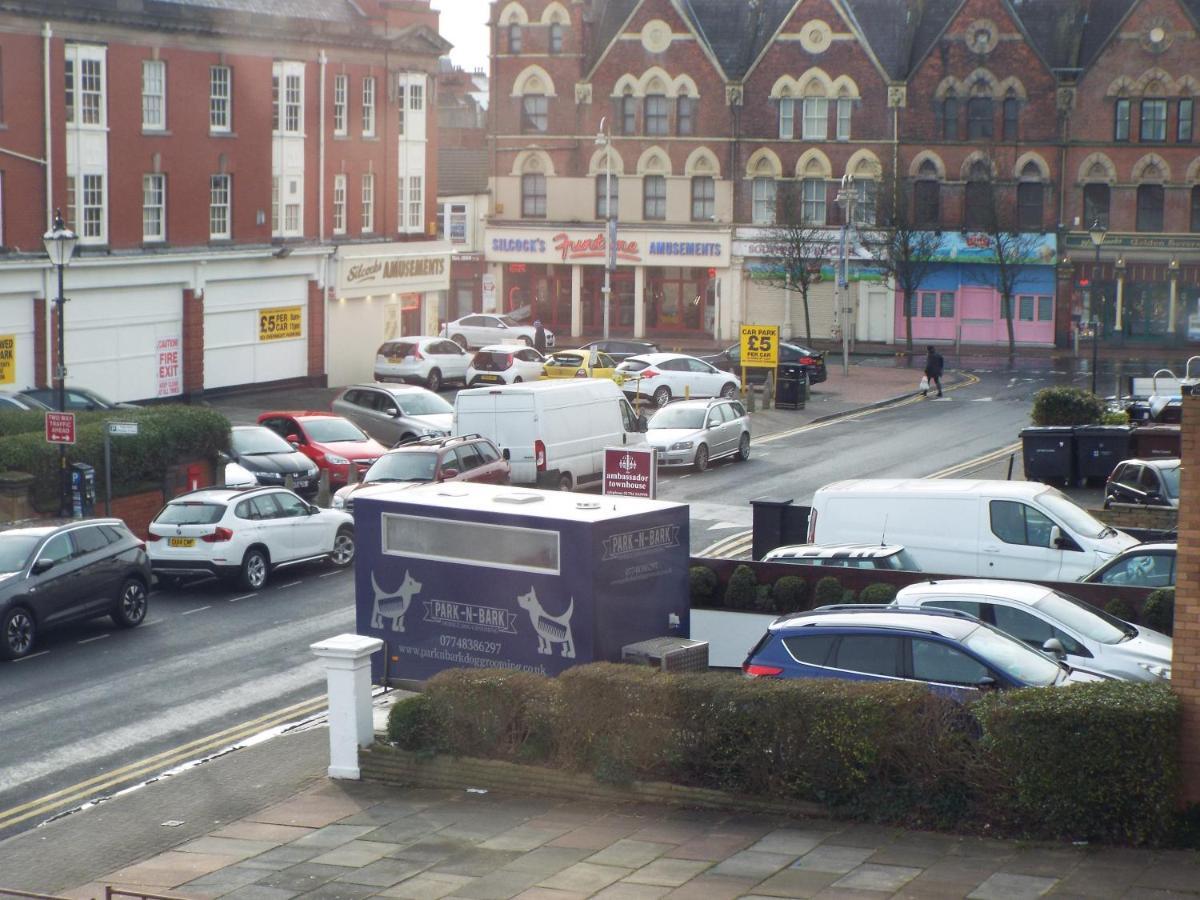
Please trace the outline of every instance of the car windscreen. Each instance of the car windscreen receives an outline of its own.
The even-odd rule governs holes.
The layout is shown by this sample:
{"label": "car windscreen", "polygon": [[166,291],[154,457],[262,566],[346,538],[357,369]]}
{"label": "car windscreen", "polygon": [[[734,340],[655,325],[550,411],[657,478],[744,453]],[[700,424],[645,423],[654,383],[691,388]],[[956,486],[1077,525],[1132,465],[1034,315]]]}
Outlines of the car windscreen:
{"label": "car windscreen", "polygon": [[1166,467],[1158,469],[1167,496],[1174,499],[1180,497],[1180,466],[1177,465],[1172,467]]}
{"label": "car windscreen", "polygon": [[241,429],[234,429],[231,434],[231,445],[238,454],[245,455],[252,455],[276,453],[288,453],[295,452],[291,445],[276,433],[264,427],[259,428]]}
{"label": "car windscreen", "polygon": [[502,316],[498,318],[505,325],[509,327],[520,327],[520,322],[510,316]]}
{"label": "car windscreen", "polygon": [[418,346],[413,342],[391,341],[382,345],[377,354],[388,358],[400,359],[411,355]]}
{"label": "car windscreen", "polygon": [[369,482],[420,481],[431,481],[435,475],[438,455],[434,452],[418,452],[406,450],[381,457],[368,469],[363,480]]}
{"label": "car windscreen", "polygon": [[333,442],[360,442],[368,440],[367,436],[356,426],[348,420],[334,417],[327,418],[316,418],[305,421],[304,425],[310,440],[322,443]]}
{"label": "car windscreen", "polygon": [[1052,686],[1062,674],[1063,670],[1056,662],[1016,640],[984,626],[980,626],[965,636],[963,643],[992,665],[1022,683],[1035,686]]}
{"label": "car windscreen", "polygon": [[703,427],[704,423],[706,410],[698,408],[672,408],[668,406],[657,412],[650,421],[649,426],[650,430],[659,429],[678,429],[697,430]]}
{"label": "car windscreen", "polygon": [[184,501],[169,503],[153,521],[157,524],[190,525],[200,525],[213,524],[221,520],[226,509],[226,505],[217,503]]}
{"label": "car windscreen", "polygon": [[1110,529],[1079,506],[1055,489],[1049,489],[1037,495],[1038,501],[1056,518],[1074,533],[1094,538],[1104,536]]}
{"label": "car windscreen", "polygon": [[585,358],[583,354],[577,353],[555,353],[545,360],[545,366],[558,367],[580,367],[585,365]]}
{"label": "car windscreen", "polygon": [[905,550],[900,550],[895,553],[889,555],[878,559],[878,568],[885,569],[909,571],[921,571],[918,565],[909,553]]}
{"label": "car windscreen", "polygon": [[8,536],[0,536],[0,573],[9,573],[21,571],[24,567],[34,549],[41,538],[35,535],[10,535]]}
{"label": "car windscreen", "polygon": [[1049,591],[1045,596],[1033,604],[1034,607],[1070,629],[1099,642],[1107,644],[1116,644],[1130,636],[1128,627],[1113,617],[1074,598],[1056,591]]}
{"label": "car windscreen", "polygon": [[453,408],[447,401],[436,394],[416,391],[395,397],[404,415],[414,416],[444,414],[453,414]]}

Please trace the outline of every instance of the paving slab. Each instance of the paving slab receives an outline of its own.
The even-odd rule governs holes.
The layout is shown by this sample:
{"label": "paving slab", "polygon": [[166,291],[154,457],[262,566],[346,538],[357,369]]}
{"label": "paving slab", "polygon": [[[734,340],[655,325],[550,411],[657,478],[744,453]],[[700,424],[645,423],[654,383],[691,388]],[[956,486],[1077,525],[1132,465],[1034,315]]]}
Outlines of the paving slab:
{"label": "paving slab", "polygon": [[305,792],[281,803],[270,806],[248,818],[261,823],[320,828],[361,811],[361,804],[347,797],[325,792]]}
{"label": "paving slab", "polygon": [[772,831],[750,846],[749,850],[758,852],[790,854],[794,857],[799,857],[813,850],[830,836],[832,832],[789,828],[780,828]]}
{"label": "paving slab", "polygon": [[674,900],[733,900],[746,894],[755,886],[756,882],[751,879],[732,878],[707,874],[704,874],[675,889],[665,896]]}
{"label": "paving slab", "polygon": [[325,884],[303,896],[308,900],[361,900],[376,893],[376,887],[360,885],[336,881]]}
{"label": "paving slab", "polygon": [[[570,829],[565,826],[537,827],[525,824],[509,829],[484,841],[481,846],[487,849],[511,850],[526,852],[531,851],[567,833]],[[448,830],[445,834],[452,834]]]}
{"label": "paving slab", "polygon": [[263,876],[263,870],[239,865],[235,865],[217,870],[179,886],[176,891],[183,896],[192,897],[197,891],[209,891],[213,889],[221,889],[220,893],[223,894],[243,886],[257,882]]}
{"label": "paving slab", "polygon": [[379,859],[364,866],[349,869],[335,880],[384,888],[393,886],[423,871],[423,866],[407,861],[392,859]]}
{"label": "paving slab", "polygon": [[968,900],[1032,900],[1043,896],[1056,886],[1058,879],[998,872],[991,876],[968,895]]}
{"label": "paving slab", "polygon": [[341,867],[317,865],[310,863],[302,863],[274,872],[265,872],[256,883],[261,885],[304,893],[314,890],[344,873]]}
{"label": "paving slab", "polygon": [[498,870],[478,878],[456,890],[452,896],[456,897],[471,898],[471,900],[505,900],[523,894],[539,882],[540,875],[510,870]]}
{"label": "paving slab", "polygon": [[586,858],[586,862],[599,865],[608,865],[636,869],[646,865],[661,856],[673,847],[671,844],[622,839]]}
{"label": "paving slab", "polygon": [[824,844],[801,857],[792,864],[793,868],[804,870],[846,874],[864,863],[874,852],[874,848],[854,846],[845,846]]}
{"label": "paving slab", "polygon": [[624,881],[613,884],[592,896],[597,900],[658,900],[670,891],[671,887],[646,884],[639,884]]}
{"label": "paving slab", "polygon": [[525,890],[516,896],[513,900],[586,900],[588,895],[573,892],[549,889],[535,886]]}
{"label": "paving slab", "polygon": [[173,851],[167,851],[144,861],[118,870],[107,877],[106,881],[116,883],[149,885],[172,888],[201,876],[241,861],[240,857]]}
{"label": "paving slab", "polygon": [[490,850],[478,848],[469,848],[431,865],[432,870],[451,874],[481,877],[505,866],[520,855],[517,851]]}
{"label": "paving slab", "polygon": [[314,829],[298,826],[279,825],[246,820],[242,820],[230,824],[211,833],[212,837],[240,839],[246,840],[268,842],[278,845],[284,844],[310,833]]}
{"label": "paving slab", "polygon": [[351,840],[313,858],[312,863],[348,867],[361,867],[369,865],[400,849],[400,845],[377,841]]}
{"label": "paving slab", "polygon": [[298,847],[291,844],[287,844],[269,850],[259,855],[244,861],[243,865],[275,869],[280,869],[300,863],[307,862],[322,852],[322,848]]}
{"label": "paving slab", "polygon": [[803,870],[790,868],[777,873],[756,886],[755,890],[757,894],[766,896],[792,898],[812,898],[842,876],[836,873]]}
{"label": "paving slab", "polygon": [[505,870],[519,871],[539,874],[544,878],[561,871],[581,861],[592,853],[585,849],[543,846],[522,854],[501,868]]}
{"label": "paving slab", "polygon": [[439,900],[475,880],[473,877],[442,873],[424,872],[407,879],[392,887],[380,892],[379,896],[400,898],[404,900]]}
{"label": "paving slab", "polygon": [[238,888],[223,896],[223,898],[233,898],[233,900],[290,900],[300,894],[292,891],[280,888],[274,888],[255,884],[251,884]]}
{"label": "paving slab", "polygon": [[254,840],[209,835],[183,844],[177,849],[182,852],[234,857],[243,860],[260,855],[279,846],[281,842]]}
{"label": "paving slab", "polygon": [[716,834],[706,833],[694,839],[687,841],[671,850],[666,855],[677,858],[705,860],[716,862],[742,850],[754,843],[758,838],[735,834]]}
{"label": "paving slab", "polygon": [[358,839],[376,830],[370,825],[357,826],[338,824],[329,824],[314,831],[290,843],[289,846],[305,848],[331,849]]}
{"label": "paving slab", "polygon": [[647,864],[625,878],[624,881],[628,883],[663,886],[671,888],[678,887],[711,868],[713,864],[709,861],[667,858],[661,858]]}
{"label": "paving slab", "polygon": [[792,864],[796,858],[795,854],[768,853],[745,850],[734,854],[716,864],[711,870],[712,875],[736,878],[744,878],[759,881]]}
{"label": "paving slab", "polygon": [[550,846],[569,847],[599,851],[641,829],[629,823],[624,824],[604,822],[586,825],[574,829],[549,842]]}
{"label": "paving slab", "polygon": [[587,862],[580,862],[561,871],[545,879],[538,884],[543,887],[589,894],[594,893],[631,874],[632,870],[628,868],[592,864]]}
{"label": "paving slab", "polygon": [[833,888],[884,892],[890,894],[899,890],[921,873],[921,869],[912,867],[890,866],[866,863],[856,868],[833,883]]}

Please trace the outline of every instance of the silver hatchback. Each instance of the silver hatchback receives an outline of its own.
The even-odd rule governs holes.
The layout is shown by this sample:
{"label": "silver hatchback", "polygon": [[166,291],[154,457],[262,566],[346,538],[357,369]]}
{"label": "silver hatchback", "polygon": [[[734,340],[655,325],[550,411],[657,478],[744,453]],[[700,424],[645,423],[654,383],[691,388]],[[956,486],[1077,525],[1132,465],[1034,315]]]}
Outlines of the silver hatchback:
{"label": "silver hatchback", "polygon": [[662,408],[650,419],[646,435],[649,444],[656,449],[659,466],[693,466],[699,471],[704,471],[712,460],[728,457],[744,462],[750,455],[750,423],[746,410],[738,400],[714,399],[675,401]]}
{"label": "silver hatchback", "polygon": [[352,385],[346,388],[331,404],[332,411],[352,421],[374,439],[390,447],[428,437],[450,435],[454,408],[439,395],[421,387],[404,385],[376,383]]}

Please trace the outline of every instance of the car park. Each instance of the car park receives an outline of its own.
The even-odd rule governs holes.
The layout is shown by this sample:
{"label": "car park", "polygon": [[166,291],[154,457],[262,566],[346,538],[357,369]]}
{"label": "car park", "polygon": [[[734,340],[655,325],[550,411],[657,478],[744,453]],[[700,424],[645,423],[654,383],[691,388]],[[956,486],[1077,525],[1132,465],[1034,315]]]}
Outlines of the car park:
{"label": "car park", "polygon": [[829,566],[848,568],[893,571],[921,571],[902,545],[896,544],[883,544],[851,543],[847,544],[803,544],[778,547],[764,554],[762,561],[800,565]]}
{"label": "car park", "polygon": [[708,363],[689,355],[674,353],[656,353],[630,357],[616,367],[621,388],[630,399],[649,398],[660,408],[675,398],[714,397],[734,398],[740,389],[741,383],[737,376],[719,370]]}
{"label": "car park", "polygon": [[[471,314],[448,323],[441,328],[441,336],[450,338],[464,349],[511,341],[518,341],[534,347],[537,328],[532,325],[523,324],[509,315],[479,314]],[[555,335],[548,329],[543,329],[547,348],[555,347]]]}
{"label": "car park", "polygon": [[432,482],[453,481],[477,481],[496,484],[509,484],[510,466],[490,440],[477,433],[455,437],[428,438],[401,446],[390,451],[368,469],[361,483],[344,487],[334,494],[332,508],[353,511],[353,496],[361,489],[382,485],[409,485]]}
{"label": "car park", "polygon": [[646,434],[647,442],[656,449],[658,466],[694,466],[699,472],[707,469],[711,461],[729,457],[743,462],[750,457],[751,434],[749,417],[742,404],[735,400],[676,400],[660,409],[650,418]]}
{"label": "car park", "polygon": [[918,609],[949,609],[967,613],[1032,647],[1058,656],[1074,667],[1081,666],[1121,680],[1156,681],[1170,678],[1172,655],[1172,638],[1152,630],[1125,622],[1059,591],[1028,582],[954,579],[909,585],[899,590],[891,607]]}
{"label": "car park", "polygon": [[[824,353],[795,343],[781,342],[778,347],[778,363],[799,365],[808,375],[809,384],[818,384],[827,380],[827,371]],[[720,353],[704,359],[717,368],[728,372],[741,373],[740,344],[735,344]],[[748,382],[758,384],[765,380],[768,369],[755,367],[747,370],[746,377]]]}
{"label": "car park", "polygon": [[1129,459],[1118,464],[1106,481],[1104,507],[1109,508],[1112,503],[1120,503],[1179,508],[1180,482],[1181,467],[1179,458],[1157,458],[1153,459]]}
{"label": "car park", "polygon": [[375,380],[379,382],[395,382],[421,385],[436,393],[448,382],[467,383],[467,372],[472,357],[458,344],[443,337],[415,336],[394,339],[385,342],[378,348],[374,369]]}
{"label": "car park", "polygon": [[537,380],[542,377],[545,357],[534,348],[520,343],[489,345],[481,348],[475,353],[468,368],[466,378],[468,387],[491,384],[511,384]]}
{"label": "car park", "polygon": [[916,610],[874,606],[833,606],[782,617],[773,622],[743,664],[743,672],[750,677],[795,678],[829,678],[885,682],[908,681],[927,683],[935,690],[959,697],[970,697],[985,689],[1059,686],[1104,680],[1104,676],[1071,668],[967,614],[941,609]]}
{"label": "car park", "polygon": [[543,373],[545,378],[580,378],[589,377],[614,379],[617,363],[606,354],[599,351],[581,350],[560,350],[548,356],[544,364]]}
{"label": "car park", "polygon": [[424,388],[415,386],[376,383],[350,385],[331,404],[332,411],[351,420],[373,438],[388,447],[428,437],[448,436],[451,432],[453,407],[439,395]]}
{"label": "car park", "polygon": [[285,486],[290,478],[290,487],[306,497],[314,497],[319,489],[319,470],[317,464],[290,444],[275,431],[261,425],[231,427],[230,446],[226,459],[236,463],[253,474],[258,484]]}
{"label": "car park", "polygon": [[362,475],[387,449],[346,418],[326,412],[265,412],[258,417],[259,424],[269,428],[314,462],[320,470],[328,471],[330,486],[346,485],[350,479],[350,468],[355,467],[355,480],[361,480]]}
{"label": "car park", "polygon": [[577,348],[581,350],[595,350],[605,353],[618,364],[633,356],[642,355],[659,352],[659,347],[651,342],[634,340],[610,339],[594,341]]}
{"label": "car park", "polygon": [[[66,411],[83,411],[129,409],[140,408],[134,404],[113,401],[87,388],[67,386],[64,393]],[[55,388],[27,388],[19,392],[24,396],[32,398],[52,409],[58,409],[58,396]]]}
{"label": "car park", "polygon": [[54,408],[35,398],[23,393],[8,391],[0,391],[0,411],[46,411]]}
{"label": "car park", "polygon": [[31,653],[41,632],[69,622],[109,615],[118,627],[133,628],[145,620],[152,577],[145,543],[132,534],[121,519],[101,518],[67,523],[10,528],[0,532],[0,659],[18,659]]}
{"label": "car park", "polygon": [[1079,580],[1089,583],[1152,588],[1167,588],[1176,586],[1176,574],[1177,542],[1148,542],[1130,547]]}
{"label": "car park", "polygon": [[293,492],[282,488],[261,487],[248,489],[206,488],[184,494],[169,501],[150,522],[148,544],[151,566],[161,582],[174,583],[187,576],[210,575],[238,583],[243,588],[254,591],[262,589],[275,569],[305,562],[326,560],[335,567],[349,567],[355,556],[353,517],[340,510],[325,510],[309,503]]}

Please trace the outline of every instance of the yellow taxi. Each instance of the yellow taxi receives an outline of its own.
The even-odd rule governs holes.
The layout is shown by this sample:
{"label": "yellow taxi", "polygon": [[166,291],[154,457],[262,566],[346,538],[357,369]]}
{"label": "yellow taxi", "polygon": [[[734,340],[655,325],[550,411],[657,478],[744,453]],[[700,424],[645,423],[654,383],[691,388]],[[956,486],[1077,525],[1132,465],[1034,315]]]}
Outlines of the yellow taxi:
{"label": "yellow taxi", "polygon": [[613,379],[616,375],[616,363],[608,354],[595,350],[581,349],[556,351],[546,359],[543,369],[543,378],[584,378],[589,377]]}

